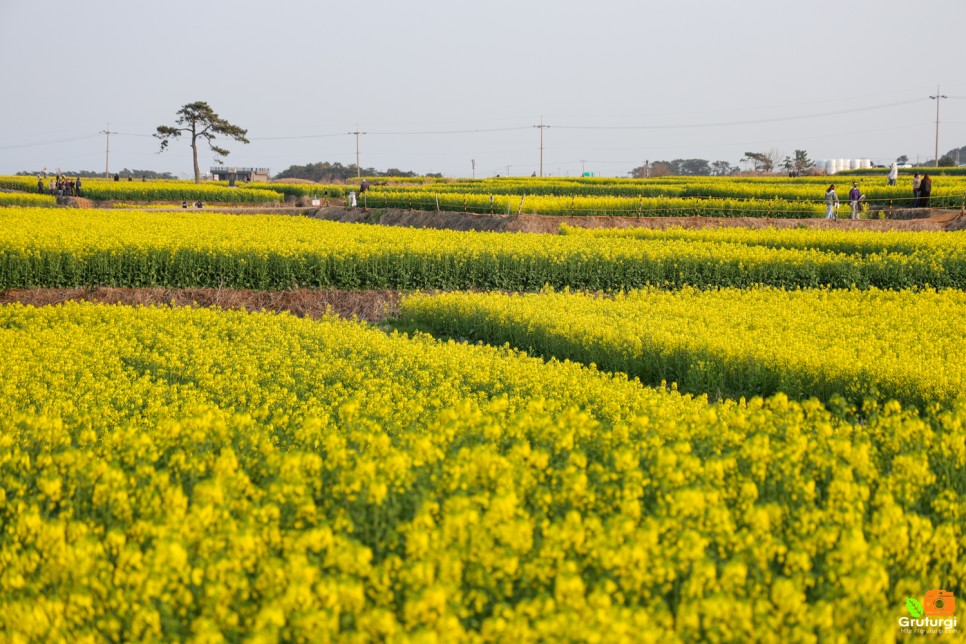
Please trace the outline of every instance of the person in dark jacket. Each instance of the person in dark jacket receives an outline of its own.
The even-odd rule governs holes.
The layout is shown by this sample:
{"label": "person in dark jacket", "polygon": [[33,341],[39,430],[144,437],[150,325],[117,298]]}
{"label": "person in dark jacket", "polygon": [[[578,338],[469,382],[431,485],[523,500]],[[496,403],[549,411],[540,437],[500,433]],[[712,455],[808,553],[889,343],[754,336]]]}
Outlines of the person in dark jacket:
{"label": "person in dark jacket", "polygon": [[855,220],[859,219],[861,194],[856,182],[852,182],[852,187],[849,193],[849,198],[851,214],[851,219]]}
{"label": "person in dark jacket", "polygon": [[928,208],[930,204],[930,198],[932,185],[932,181],[928,174],[923,175],[919,191],[918,206],[921,207]]}

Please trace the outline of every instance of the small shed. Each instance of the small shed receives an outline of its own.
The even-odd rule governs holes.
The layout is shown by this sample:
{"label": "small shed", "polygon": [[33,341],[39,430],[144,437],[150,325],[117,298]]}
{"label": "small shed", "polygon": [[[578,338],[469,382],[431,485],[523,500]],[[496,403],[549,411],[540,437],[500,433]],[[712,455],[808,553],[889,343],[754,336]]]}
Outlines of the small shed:
{"label": "small shed", "polygon": [[248,182],[256,181],[261,182],[267,182],[270,178],[270,168],[244,167],[231,167],[219,166],[210,168],[210,172],[215,181],[232,181],[233,179],[237,181]]}

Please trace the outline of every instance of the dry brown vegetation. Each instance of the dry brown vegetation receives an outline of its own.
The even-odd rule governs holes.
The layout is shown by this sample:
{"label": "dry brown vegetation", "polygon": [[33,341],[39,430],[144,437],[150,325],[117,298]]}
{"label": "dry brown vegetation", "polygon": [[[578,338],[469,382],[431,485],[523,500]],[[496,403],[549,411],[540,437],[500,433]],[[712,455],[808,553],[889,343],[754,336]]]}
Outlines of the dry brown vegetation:
{"label": "dry brown vegetation", "polygon": [[348,318],[354,317],[371,322],[378,322],[397,312],[400,294],[394,291],[356,291],[300,289],[284,291],[264,291],[200,288],[177,289],[169,288],[127,288],[98,287],[94,288],[54,288],[12,289],[0,294],[0,304],[18,302],[35,306],[52,305],[74,300],[104,303],[149,306],[192,306],[250,310],[287,311],[299,316],[317,318],[329,312]]}

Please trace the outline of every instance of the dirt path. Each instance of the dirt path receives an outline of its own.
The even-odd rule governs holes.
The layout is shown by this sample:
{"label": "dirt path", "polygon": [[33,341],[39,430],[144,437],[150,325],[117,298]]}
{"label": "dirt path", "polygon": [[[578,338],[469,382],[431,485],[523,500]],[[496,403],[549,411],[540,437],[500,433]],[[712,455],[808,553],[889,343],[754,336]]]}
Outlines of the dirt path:
{"label": "dirt path", "polygon": [[622,228],[641,227],[661,229],[678,227],[692,229],[738,227],[758,229],[765,228],[793,228],[890,231],[950,231],[966,229],[966,218],[957,210],[924,209],[892,211],[890,219],[838,220],[826,220],[822,218],[798,219],[756,218],[678,217],[555,216],[526,214],[512,215],[496,215],[441,211],[425,211],[398,209],[371,209],[335,207],[310,208],[300,207],[256,208],[247,207],[227,208],[212,207],[205,211],[235,214],[277,214],[309,217],[332,221],[422,228],[503,232],[521,232],[555,234],[562,223],[575,227],[592,228]]}
{"label": "dirt path", "polygon": [[852,230],[877,230],[940,231],[966,228],[966,219],[957,211],[932,210],[894,213],[908,218],[855,220],[735,218],[683,217],[648,217],[584,216],[566,217],[523,214],[517,215],[483,215],[467,213],[396,210],[370,210],[335,208],[323,208],[307,214],[313,217],[327,220],[425,228],[511,232],[556,233],[562,223],[573,227],[596,228],[619,228],[642,227],[661,229],[676,227],[691,229],[737,227],[750,228],[798,228]]}

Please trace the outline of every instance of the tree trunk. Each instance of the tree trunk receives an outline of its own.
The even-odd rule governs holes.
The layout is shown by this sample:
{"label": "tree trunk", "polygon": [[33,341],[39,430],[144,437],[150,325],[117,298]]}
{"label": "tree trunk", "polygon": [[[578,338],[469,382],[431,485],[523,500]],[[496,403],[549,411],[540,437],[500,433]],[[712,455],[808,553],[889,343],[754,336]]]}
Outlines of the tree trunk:
{"label": "tree trunk", "polygon": [[192,140],[191,145],[193,153],[194,171],[194,179],[196,184],[200,184],[201,180],[198,158],[197,147],[197,134],[195,130],[195,125],[192,121]]}

